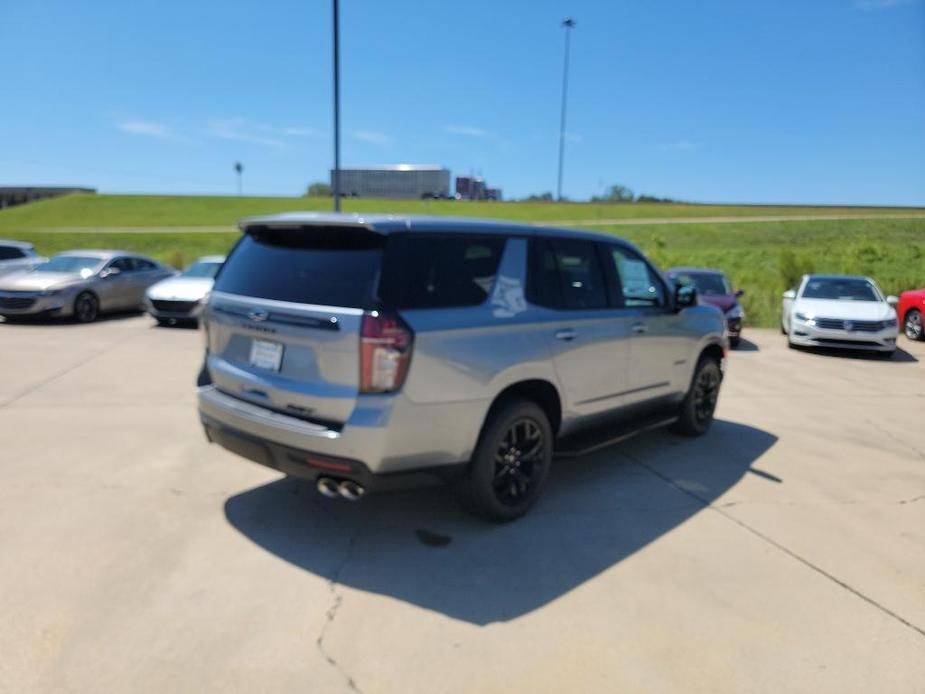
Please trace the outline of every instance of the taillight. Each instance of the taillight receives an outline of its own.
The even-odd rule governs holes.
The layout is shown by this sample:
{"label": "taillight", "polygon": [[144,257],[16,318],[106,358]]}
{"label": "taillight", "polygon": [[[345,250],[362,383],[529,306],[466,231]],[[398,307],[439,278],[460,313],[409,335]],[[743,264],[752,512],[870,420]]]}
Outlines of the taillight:
{"label": "taillight", "polygon": [[412,351],[413,333],[396,314],[365,313],[362,319],[361,338],[360,393],[381,393],[394,391],[402,386],[410,364]]}

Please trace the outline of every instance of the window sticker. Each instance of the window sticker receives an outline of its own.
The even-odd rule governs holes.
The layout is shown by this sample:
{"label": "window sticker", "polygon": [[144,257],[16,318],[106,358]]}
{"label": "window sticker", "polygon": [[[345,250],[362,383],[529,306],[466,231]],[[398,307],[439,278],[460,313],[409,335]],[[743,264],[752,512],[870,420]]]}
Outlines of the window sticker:
{"label": "window sticker", "polygon": [[494,307],[493,316],[499,318],[509,318],[525,311],[527,307],[523,287],[519,279],[502,276],[498,277],[492,297],[491,302]]}

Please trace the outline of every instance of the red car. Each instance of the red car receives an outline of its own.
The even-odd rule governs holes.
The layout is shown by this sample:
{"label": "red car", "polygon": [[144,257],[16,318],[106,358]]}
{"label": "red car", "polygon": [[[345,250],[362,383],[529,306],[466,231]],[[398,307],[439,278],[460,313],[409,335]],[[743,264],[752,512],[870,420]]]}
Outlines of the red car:
{"label": "red car", "polygon": [[716,306],[724,314],[726,326],[726,334],[729,340],[729,346],[734,348],[740,343],[743,322],[746,315],[738,299],[745,293],[741,290],[734,291],[728,279],[722,271],[708,268],[680,267],[673,267],[666,271],[667,277],[677,284],[691,285],[696,286],[699,302]]}
{"label": "red car", "polygon": [[925,340],[925,331],[923,331],[923,316],[925,316],[925,288],[922,289],[906,291],[901,294],[897,308],[897,317],[904,330],[906,337],[912,340]]}

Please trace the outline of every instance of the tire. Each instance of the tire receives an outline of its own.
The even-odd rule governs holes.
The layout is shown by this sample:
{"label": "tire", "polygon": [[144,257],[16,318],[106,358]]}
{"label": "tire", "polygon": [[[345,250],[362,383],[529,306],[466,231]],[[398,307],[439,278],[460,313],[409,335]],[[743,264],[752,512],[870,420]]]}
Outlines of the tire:
{"label": "tire", "polygon": [[722,380],[722,374],[719,364],[714,357],[703,356],[698,363],[688,391],[678,410],[679,418],[671,427],[674,432],[687,436],[699,436],[706,433],[712,423],[718,396]]}
{"label": "tire", "polygon": [[510,399],[497,407],[485,425],[465,476],[461,482],[461,493],[463,504],[473,514],[498,523],[509,522],[525,514],[537,500],[546,481],[552,460],[553,438],[552,429],[545,413],[536,403],[522,399]]}
{"label": "tire", "polygon": [[788,332],[786,328],[783,323],[781,323],[780,330],[781,334],[786,335],[788,335]]}
{"label": "tire", "polygon": [[904,321],[904,333],[909,340],[918,341],[925,340],[925,327],[923,327],[923,318],[921,312],[917,309],[910,309],[906,314]]}
{"label": "tire", "polygon": [[99,301],[95,295],[90,292],[82,292],[75,298],[73,310],[73,316],[75,321],[79,323],[89,323],[95,321],[99,314]]}

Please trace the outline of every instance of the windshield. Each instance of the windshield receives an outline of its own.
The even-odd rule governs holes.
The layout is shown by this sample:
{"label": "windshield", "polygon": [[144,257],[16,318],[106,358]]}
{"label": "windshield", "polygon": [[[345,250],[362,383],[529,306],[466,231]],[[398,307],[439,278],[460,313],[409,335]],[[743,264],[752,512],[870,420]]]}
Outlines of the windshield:
{"label": "windshield", "polygon": [[880,301],[880,295],[869,281],[863,279],[815,278],[808,281],[802,293],[802,298],[853,301]]}
{"label": "windshield", "polygon": [[214,278],[222,264],[214,261],[199,261],[193,263],[183,271],[182,276],[194,278]]}
{"label": "windshield", "polygon": [[48,272],[78,274],[84,277],[88,277],[94,274],[98,268],[102,265],[103,261],[100,257],[88,257],[68,255],[60,255],[52,258],[49,261],[34,268],[34,272]]}
{"label": "windshield", "polygon": [[701,295],[731,295],[733,292],[725,276],[719,273],[684,273],[680,274],[673,274],[672,278],[678,285],[693,285]]}

